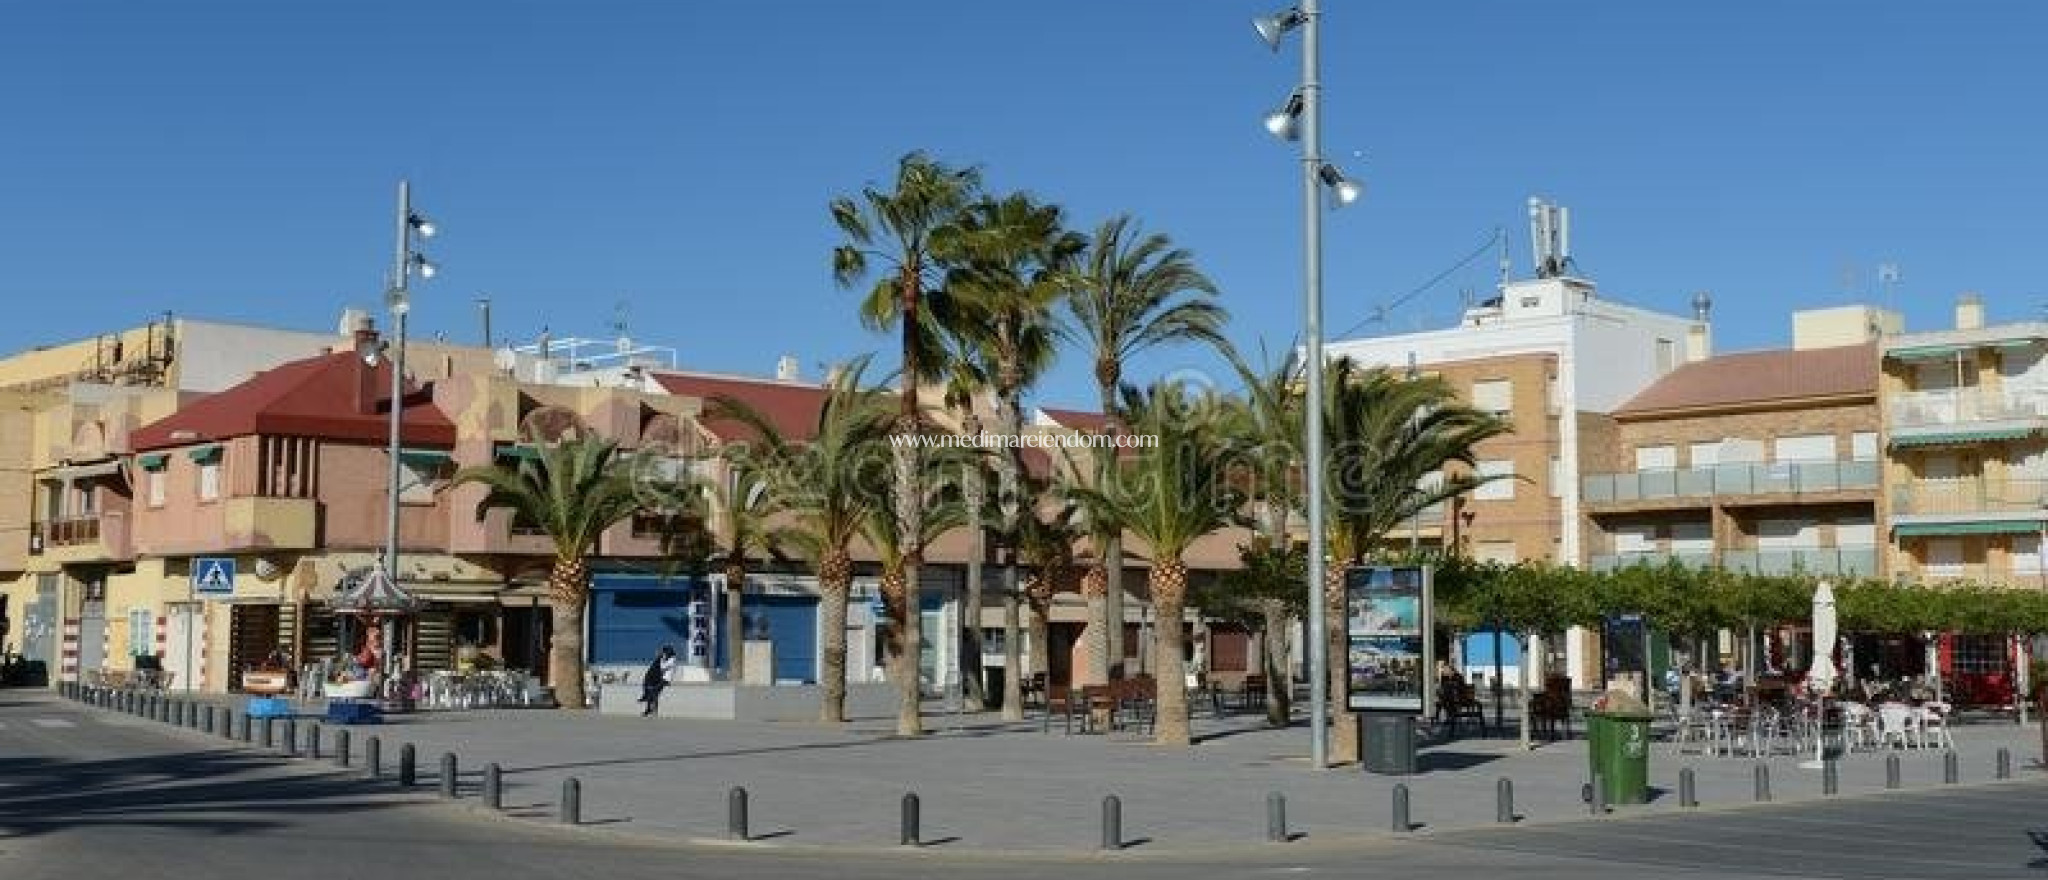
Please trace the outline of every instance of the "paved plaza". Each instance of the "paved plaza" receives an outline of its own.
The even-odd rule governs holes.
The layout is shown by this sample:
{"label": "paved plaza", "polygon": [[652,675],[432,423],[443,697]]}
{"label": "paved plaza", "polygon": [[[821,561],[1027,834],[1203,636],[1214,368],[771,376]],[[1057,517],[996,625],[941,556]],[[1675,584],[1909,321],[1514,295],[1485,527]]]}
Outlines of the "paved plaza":
{"label": "paved plaza", "polygon": [[[1099,838],[1100,800],[1111,793],[1122,800],[1126,838],[1140,851],[1175,852],[1228,848],[1263,840],[1267,794],[1285,794],[1290,829],[1310,844],[1390,837],[1393,786],[1409,788],[1412,820],[1424,834],[1495,825],[1497,780],[1511,779],[1523,826],[1585,821],[1586,746],[1582,740],[1548,743],[1526,752],[1510,738],[1471,738],[1425,747],[1422,774],[1399,778],[1363,773],[1355,767],[1316,771],[1306,765],[1306,729],[1267,730],[1255,714],[1195,718],[1197,745],[1184,751],[1153,747],[1140,734],[1064,735],[1057,721],[1044,733],[1037,720],[1007,724],[988,716],[932,715],[925,738],[897,739],[888,720],[862,720],[841,726],[634,718],[541,709],[392,715],[385,724],[351,728],[359,756],[364,736],[380,737],[388,771],[404,742],[418,750],[421,786],[430,788],[443,751],[460,755],[464,795],[472,796],[485,762],[502,767],[508,812],[537,822],[552,821],[564,778],[580,780],[584,822],[606,831],[679,840],[722,839],[728,789],[744,785],[751,795],[752,832],[761,844],[777,846],[892,846],[897,840],[899,798],[912,790],[923,800],[924,838],[937,848],[966,852],[1053,853],[1092,849]],[[1693,767],[1703,812],[1754,803],[1753,760],[1685,753],[1660,742],[1651,758],[1652,804],[1617,808],[1616,815],[1678,812],[1679,769]],[[1961,779],[1981,783],[1994,777],[1997,749],[2010,748],[2016,773],[2028,775],[2039,748],[2038,728],[1988,721],[1954,727]],[[1779,803],[1822,799],[1822,773],[1798,767],[1802,756],[1780,755],[1767,760],[1772,798]],[[1840,761],[1842,795],[1881,793],[1886,780],[1883,756],[1859,752]],[[1922,790],[1942,785],[1942,760],[1935,751],[1900,751],[1903,787]],[[123,723],[152,724],[116,715]]]}

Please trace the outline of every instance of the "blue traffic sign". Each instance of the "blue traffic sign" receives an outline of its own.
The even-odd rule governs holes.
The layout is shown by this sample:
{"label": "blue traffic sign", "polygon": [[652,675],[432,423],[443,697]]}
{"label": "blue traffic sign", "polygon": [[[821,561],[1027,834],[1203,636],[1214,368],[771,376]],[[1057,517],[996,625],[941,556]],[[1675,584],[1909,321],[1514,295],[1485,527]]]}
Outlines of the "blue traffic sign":
{"label": "blue traffic sign", "polygon": [[236,572],[236,560],[231,557],[200,557],[193,560],[191,576],[193,589],[196,594],[203,596],[230,596],[234,593]]}

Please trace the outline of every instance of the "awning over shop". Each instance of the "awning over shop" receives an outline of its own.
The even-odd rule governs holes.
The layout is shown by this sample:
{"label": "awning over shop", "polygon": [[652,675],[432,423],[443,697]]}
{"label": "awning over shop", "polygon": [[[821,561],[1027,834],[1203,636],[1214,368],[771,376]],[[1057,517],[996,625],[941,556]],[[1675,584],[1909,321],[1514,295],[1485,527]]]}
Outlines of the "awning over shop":
{"label": "awning over shop", "polygon": [[1955,356],[1959,353],[1968,351],[1975,346],[1949,345],[1934,345],[1916,346],[1887,350],[1884,356],[1901,360],[1920,360]]}
{"label": "awning over shop", "polygon": [[1993,521],[1973,520],[1967,521],[1936,523],[1906,523],[1893,526],[1894,535],[1901,537],[2013,534],[2038,534],[2042,529],[2041,522],[2026,520],[1999,520]]}
{"label": "awning over shop", "polygon": [[536,447],[525,445],[507,445],[498,447],[495,453],[496,460],[502,464],[515,464],[522,461],[540,461],[540,450]]}
{"label": "awning over shop", "polygon": [[159,471],[165,469],[168,461],[168,453],[147,453],[136,456],[136,464],[145,471]]}
{"label": "awning over shop", "polygon": [[452,460],[452,455],[449,451],[422,449],[402,449],[399,454],[401,462],[410,467],[421,470],[437,468],[448,465]]}
{"label": "awning over shop", "polygon": [[1891,445],[1896,448],[1971,444],[1976,443],[2027,439],[2035,433],[2031,428],[1988,427],[1981,430],[1961,430],[1891,437]]}
{"label": "awning over shop", "polygon": [[196,463],[204,464],[218,462],[223,454],[223,447],[218,444],[210,444],[190,449],[187,453],[189,458]]}

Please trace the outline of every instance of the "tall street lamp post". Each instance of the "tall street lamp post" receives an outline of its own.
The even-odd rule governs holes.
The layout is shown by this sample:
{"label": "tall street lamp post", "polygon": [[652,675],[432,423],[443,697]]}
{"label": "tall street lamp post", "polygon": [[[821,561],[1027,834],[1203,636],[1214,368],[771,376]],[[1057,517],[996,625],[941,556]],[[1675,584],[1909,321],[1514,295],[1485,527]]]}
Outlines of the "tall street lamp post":
{"label": "tall street lamp post", "polygon": [[[431,279],[437,268],[418,251],[418,242],[436,235],[436,225],[412,208],[409,182],[399,181],[395,255],[386,299],[392,318],[394,340],[390,357],[391,373],[389,416],[389,459],[386,538],[382,564],[393,585],[398,584],[400,541],[400,501],[402,490],[402,421],[410,277],[416,274],[423,279]],[[386,643],[385,658],[389,663],[391,645]]]}
{"label": "tall street lamp post", "polygon": [[1334,208],[1357,201],[1364,189],[1322,158],[1320,142],[1320,0],[1303,0],[1299,5],[1253,21],[1258,36],[1276,52],[1288,31],[1300,30],[1302,41],[1302,81],[1283,106],[1266,117],[1264,126],[1278,138],[1301,141],[1305,232],[1305,353],[1306,385],[1304,455],[1306,474],[1308,545],[1308,647],[1313,767],[1328,767],[1329,691],[1328,637],[1325,628],[1325,557],[1322,312],[1321,197],[1327,187]]}

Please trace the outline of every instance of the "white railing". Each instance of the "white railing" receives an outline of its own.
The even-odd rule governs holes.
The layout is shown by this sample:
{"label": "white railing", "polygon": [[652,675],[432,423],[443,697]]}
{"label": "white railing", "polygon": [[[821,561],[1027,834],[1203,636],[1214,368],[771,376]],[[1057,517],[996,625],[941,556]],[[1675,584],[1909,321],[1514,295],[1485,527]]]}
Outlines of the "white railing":
{"label": "white railing", "polygon": [[2048,419],[2048,388],[2014,387],[1994,389],[1970,388],[1908,392],[1891,395],[1887,400],[1888,425],[1895,430],[2003,421]]}

